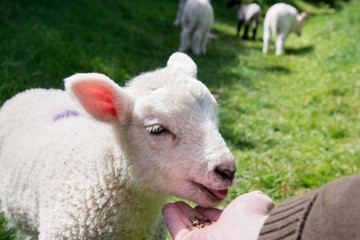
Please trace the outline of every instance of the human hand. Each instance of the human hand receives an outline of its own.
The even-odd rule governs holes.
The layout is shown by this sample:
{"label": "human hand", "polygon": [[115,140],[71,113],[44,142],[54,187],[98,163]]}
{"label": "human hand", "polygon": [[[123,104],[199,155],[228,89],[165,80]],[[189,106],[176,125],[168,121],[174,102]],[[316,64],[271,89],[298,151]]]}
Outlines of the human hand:
{"label": "human hand", "polygon": [[[242,239],[250,240],[258,238],[261,229],[268,216],[269,212],[274,206],[272,200],[261,192],[256,191],[241,195],[234,200],[222,211],[215,208],[207,208],[197,207],[194,209],[185,203],[183,202],[169,203],[165,204],[162,210],[165,222],[171,235],[174,240],[210,240],[214,239],[219,240],[224,239],[228,240],[235,239],[239,240]],[[204,227],[199,229],[193,226],[188,217],[193,217],[199,214],[208,219],[208,222],[204,222]]]}

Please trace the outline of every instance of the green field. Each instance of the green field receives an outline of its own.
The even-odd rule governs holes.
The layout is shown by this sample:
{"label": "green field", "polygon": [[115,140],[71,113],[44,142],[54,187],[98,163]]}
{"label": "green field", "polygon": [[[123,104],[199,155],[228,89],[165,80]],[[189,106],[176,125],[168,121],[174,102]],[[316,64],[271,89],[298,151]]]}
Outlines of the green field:
{"label": "green field", "polygon": [[[301,38],[291,34],[285,45],[285,55],[275,56],[273,43],[267,56],[262,53],[262,24],[265,11],[273,1],[263,1],[263,15],[256,41],[243,41],[236,37],[236,17],[233,9],[227,9],[225,0],[212,0],[216,20],[211,32],[219,37],[207,44],[208,55],[196,57],[191,55],[198,66],[198,79],[204,82],[212,92],[220,95],[219,106],[220,130],[236,159],[237,165],[237,185],[230,190],[226,204],[240,194],[253,190],[262,190],[277,203],[285,199],[314,189],[336,178],[358,173],[360,164],[360,14],[360,1],[337,2],[336,9],[330,9],[327,4],[314,5],[309,1],[293,0],[288,2],[309,13]],[[121,85],[142,72],[165,66],[167,59],[179,46],[180,28],[172,26],[177,10],[177,1],[160,0],[156,1],[145,0],[131,1],[109,0],[102,1],[84,0],[48,1],[44,0],[26,1],[0,1],[0,105],[18,92],[31,88],[63,88],[63,79],[77,72],[99,72],[104,73]],[[12,232],[6,232],[6,221],[0,217],[0,240],[11,239]]]}

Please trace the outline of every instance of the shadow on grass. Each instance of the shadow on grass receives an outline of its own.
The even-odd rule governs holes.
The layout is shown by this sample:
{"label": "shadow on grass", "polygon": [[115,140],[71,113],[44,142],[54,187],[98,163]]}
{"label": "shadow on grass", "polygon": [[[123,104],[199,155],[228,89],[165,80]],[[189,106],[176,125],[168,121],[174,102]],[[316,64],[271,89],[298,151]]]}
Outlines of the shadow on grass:
{"label": "shadow on grass", "polygon": [[292,72],[289,68],[279,65],[273,65],[269,66],[264,65],[260,66],[256,66],[252,67],[263,72],[274,73],[290,74]]}
{"label": "shadow on grass", "polygon": [[[314,51],[314,46],[303,46],[305,47],[300,47],[296,48],[292,47],[285,47],[283,56],[284,55],[297,55],[299,56],[308,54]],[[272,47],[268,54],[269,55],[274,55],[275,57],[275,47]],[[257,51],[262,51],[262,47],[254,47],[254,49],[259,50]],[[271,44],[274,45],[274,43]]]}
{"label": "shadow on grass", "polygon": [[276,65],[274,66],[264,66],[263,65],[262,70],[268,72],[277,73],[290,74],[291,72],[291,70],[290,69],[280,65]]}
{"label": "shadow on grass", "polygon": [[313,52],[314,48],[314,46],[310,45],[312,46],[308,46],[297,48],[285,48],[285,52],[286,54],[303,55]]}
{"label": "shadow on grass", "polygon": [[[30,3],[24,0],[17,1],[6,1],[0,2],[0,19],[2,23],[0,27],[0,79],[7,83],[0,83],[0,105],[7,99],[19,92],[31,88],[63,88],[63,79],[75,73],[82,72],[99,72],[104,73],[121,85],[140,73],[165,66],[169,56],[178,49],[180,42],[180,28],[172,25],[176,15],[178,3],[165,0],[160,0],[152,3],[151,8],[155,11],[149,11],[148,0],[141,0],[135,4],[127,1],[115,1],[109,0],[102,2],[92,0],[80,3],[67,0],[45,4],[39,0],[35,0]],[[198,66],[199,77],[209,88],[214,88],[231,85],[231,79],[243,77],[228,71],[228,67],[234,64],[234,60],[242,50],[242,43],[233,39],[226,33],[218,32],[219,38],[208,43],[208,55],[198,57],[190,54]],[[223,10],[224,17],[226,12]]]}

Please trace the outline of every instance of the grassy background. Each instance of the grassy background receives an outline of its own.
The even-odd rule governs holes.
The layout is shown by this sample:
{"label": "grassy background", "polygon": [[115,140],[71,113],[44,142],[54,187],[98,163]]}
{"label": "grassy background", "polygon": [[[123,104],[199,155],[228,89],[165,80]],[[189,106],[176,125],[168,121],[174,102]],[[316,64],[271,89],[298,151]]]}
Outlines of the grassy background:
{"label": "grassy background", "polygon": [[[236,29],[236,17],[233,9],[226,9],[226,0],[212,1],[215,13],[215,21],[212,32],[218,35],[218,39],[209,42],[207,56],[193,57],[198,66],[198,78],[206,84],[213,93],[220,94],[219,104],[220,130],[236,158],[238,183],[230,192],[228,200],[220,208],[240,194],[253,190],[262,190],[277,203],[291,196],[303,193],[320,186],[333,179],[359,172],[360,146],[358,142],[360,131],[359,97],[360,91],[360,5],[359,1],[330,1],[326,4],[314,5],[312,1],[286,1],[309,13],[301,38],[291,34],[285,46],[286,55],[275,57],[273,44],[268,55],[262,54],[262,24],[255,42],[245,42],[235,37]],[[100,1],[88,0],[75,0],[52,1],[40,0],[28,1],[0,1],[0,105],[15,94],[29,88],[63,88],[62,79],[77,72],[100,72],[106,74],[121,85],[139,73],[164,66],[169,56],[178,49],[180,29],[172,26],[177,10],[177,1],[159,0],[155,1],[145,0],[131,1],[109,0]],[[6,221],[0,217],[0,240],[12,238],[12,232],[5,231]],[[263,8],[263,14],[274,1],[261,1]],[[327,7],[336,6],[335,10]]]}

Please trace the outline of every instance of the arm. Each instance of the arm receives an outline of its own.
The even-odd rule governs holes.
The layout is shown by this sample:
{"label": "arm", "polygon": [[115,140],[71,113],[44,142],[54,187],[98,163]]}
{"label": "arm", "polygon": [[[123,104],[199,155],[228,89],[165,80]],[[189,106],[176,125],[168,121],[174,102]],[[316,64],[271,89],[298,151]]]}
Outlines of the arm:
{"label": "arm", "polygon": [[327,184],[319,189],[304,195],[292,198],[278,205],[270,214],[262,229],[259,240],[270,239],[281,239],[286,236],[290,239],[337,239],[358,239],[360,236],[360,207],[359,203],[360,195],[360,175],[337,179]]}
{"label": "arm", "polygon": [[[316,240],[321,239],[359,239],[360,235],[360,206],[359,202],[360,196],[360,175],[338,179],[329,183],[323,187],[304,195],[292,198],[280,204],[270,212],[273,206],[271,200],[264,195],[257,192],[253,192],[239,196],[222,211],[212,208],[207,209],[199,208],[193,209],[184,203],[168,204],[164,206],[163,211],[164,218],[171,235],[176,240],[197,239],[195,240],[208,239],[257,239],[261,240],[272,239],[312,239]],[[203,229],[195,229],[184,214],[192,216],[197,213],[217,222],[211,225],[207,223]]]}

